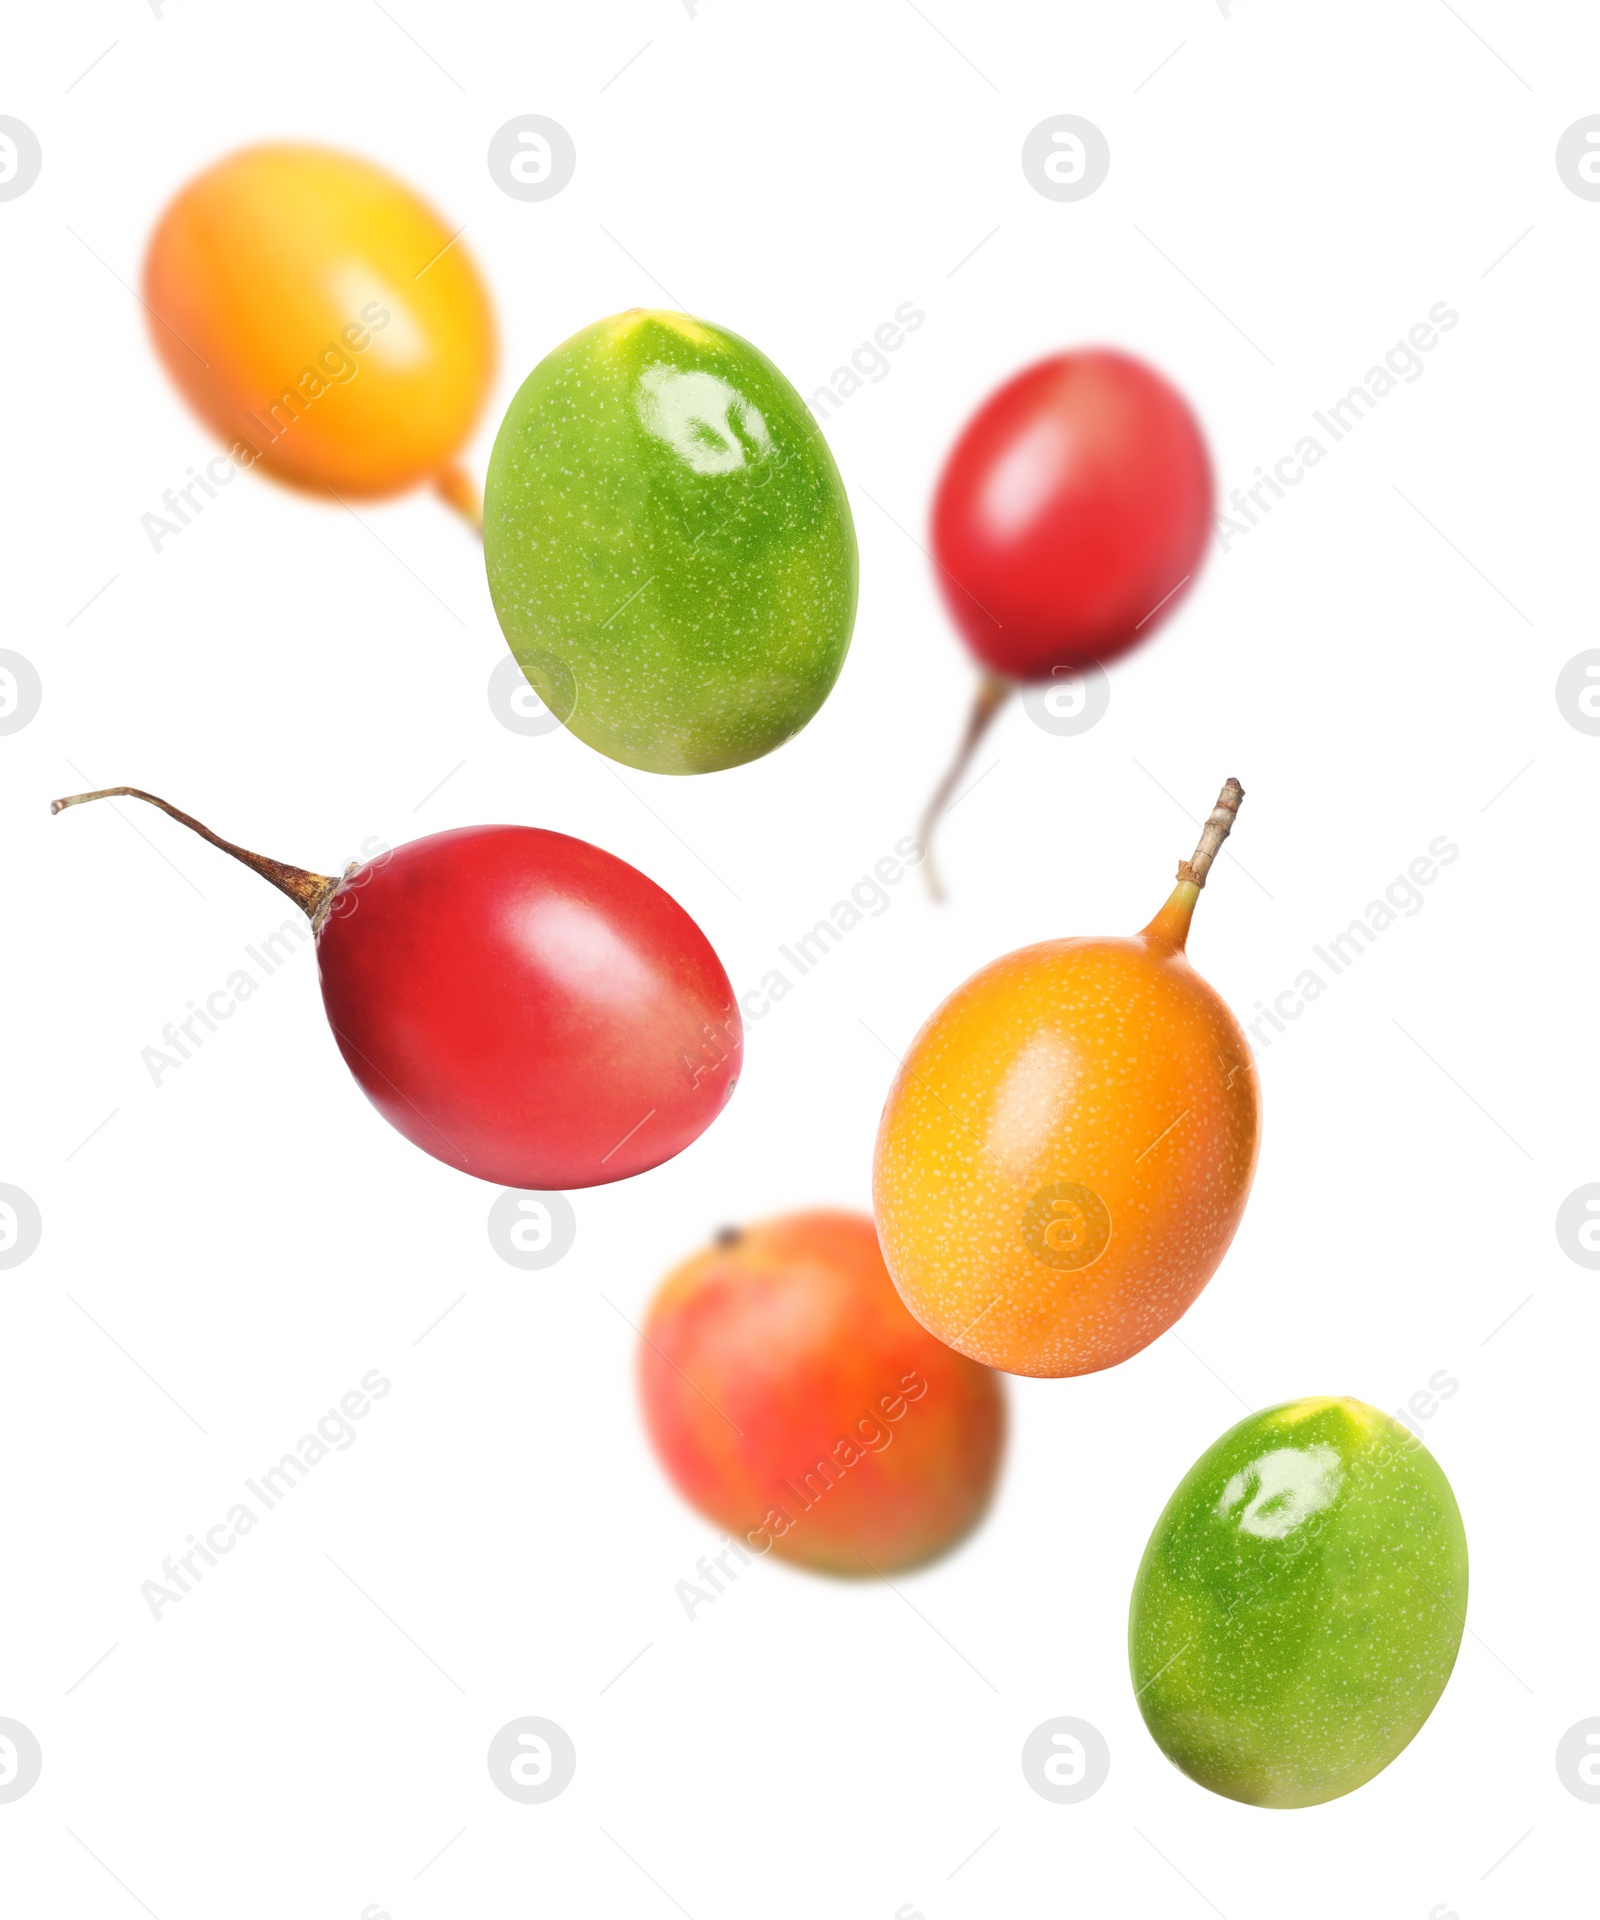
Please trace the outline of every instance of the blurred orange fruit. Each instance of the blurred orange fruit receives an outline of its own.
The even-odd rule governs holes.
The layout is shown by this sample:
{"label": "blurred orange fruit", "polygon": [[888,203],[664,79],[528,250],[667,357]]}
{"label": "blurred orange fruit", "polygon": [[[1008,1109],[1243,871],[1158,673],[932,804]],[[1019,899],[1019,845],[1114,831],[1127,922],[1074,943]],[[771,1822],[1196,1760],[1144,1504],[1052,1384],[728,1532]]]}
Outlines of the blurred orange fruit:
{"label": "blurred orange fruit", "polygon": [[1243,795],[1231,780],[1166,905],[1134,938],[1065,938],[1021,949],[980,970],[944,1003],[916,1036],[893,1084],[878,1133],[874,1182],[876,1220],[889,1271],[913,1315],[938,1338],[985,1364],[1015,1373],[1056,1377],[1106,1369],[1138,1352],[1179,1318],[1215,1271],[1237,1228],[1253,1178],[1260,1130],[1258,1081],[1247,1041],[1225,1003],[1188,963],[1184,948],[1199,889]]}
{"label": "blurred orange fruit", "polygon": [[239,460],[296,487],[364,498],[393,494],[430,479],[462,510],[463,477],[450,466],[478,419],[495,369],[494,321],[487,291],[465,248],[436,213],[402,182],[369,161],[309,144],[274,144],[236,151],[188,183],[165,210],[152,237],[145,265],[144,295],[158,352],[186,399]]}

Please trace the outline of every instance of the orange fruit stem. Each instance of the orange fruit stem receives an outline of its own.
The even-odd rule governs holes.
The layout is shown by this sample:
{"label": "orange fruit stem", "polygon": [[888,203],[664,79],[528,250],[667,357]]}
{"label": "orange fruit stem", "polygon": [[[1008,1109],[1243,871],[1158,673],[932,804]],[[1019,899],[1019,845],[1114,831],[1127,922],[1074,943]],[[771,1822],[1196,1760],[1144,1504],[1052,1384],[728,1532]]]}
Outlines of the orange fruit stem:
{"label": "orange fruit stem", "polygon": [[1180,862],[1175,887],[1165,903],[1143,931],[1144,938],[1178,953],[1184,951],[1196,901],[1216,856],[1231,830],[1244,794],[1238,779],[1230,777],[1224,784],[1216,804],[1205,823],[1193,858]]}
{"label": "orange fruit stem", "polygon": [[461,517],[481,541],[483,534],[483,505],[481,491],[469,473],[459,463],[449,462],[434,475],[434,489],[438,496]]}

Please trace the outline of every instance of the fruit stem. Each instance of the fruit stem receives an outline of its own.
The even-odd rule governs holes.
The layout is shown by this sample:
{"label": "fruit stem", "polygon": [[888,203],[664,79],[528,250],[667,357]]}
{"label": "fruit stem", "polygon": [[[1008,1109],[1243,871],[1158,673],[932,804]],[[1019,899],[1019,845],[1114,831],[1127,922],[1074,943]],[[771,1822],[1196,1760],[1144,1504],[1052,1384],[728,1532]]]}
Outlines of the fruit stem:
{"label": "fruit stem", "polygon": [[982,676],[956,757],[929,803],[919,827],[919,836],[925,848],[924,873],[931,896],[941,901],[946,897],[932,848],[936,823],[996,714],[1016,689],[1013,681],[986,672]]}
{"label": "fruit stem", "polygon": [[1195,904],[1216,856],[1233,827],[1244,792],[1236,778],[1227,779],[1215,806],[1205,821],[1194,857],[1179,862],[1175,889],[1145,930],[1145,936],[1180,952],[1185,946]]}
{"label": "fruit stem", "polygon": [[225,841],[195,819],[158,797],[127,785],[55,799],[51,804],[51,814],[90,801],[120,797],[134,797],[153,805],[270,882],[306,912],[314,927],[318,927],[327,907],[341,884],[341,880],[276,861]]}
{"label": "fruit stem", "polygon": [[449,462],[434,475],[434,488],[439,497],[461,517],[481,540],[483,532],[483,516],[482,495],[469,473],[459,463]]}

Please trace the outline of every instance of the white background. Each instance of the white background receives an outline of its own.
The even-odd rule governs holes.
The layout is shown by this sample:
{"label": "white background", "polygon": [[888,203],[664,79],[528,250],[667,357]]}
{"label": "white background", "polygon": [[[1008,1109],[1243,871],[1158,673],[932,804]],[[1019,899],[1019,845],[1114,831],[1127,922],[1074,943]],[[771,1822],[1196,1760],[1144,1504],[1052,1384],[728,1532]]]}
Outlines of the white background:
{"label": "white background", "polygon": [[[1155,0],[1141,8],[708,0],[551,7],[86,1],[9,16],[0,103],[41,137],[41,180],[1,210],[6,645],[39,667],[43,711],[0,746],[7,905],[1,1176],[38,1199],[43,1245],[0,1279],[0,1707],[41,1739],[42,1781],[0,1814],[6,1906],[31,1916],[660,1915],[1068,1914],[1490,1916],[1553,1912],[1589,1878],[1599,1812],[1562,1789],[1555,1741],[1599,1706],[1592,1447],[1597,1278],[1561,1253],[1554,1212],[1596,1164],[1592,809],[1600,747],[1557,711],[1557,670],[1593,644],[1599,210],[1557,179],[1556,139],[1599,105],[1600,19],[1575,5]],[[1226,774],[1249,796],[1196,920],[1190,956],[1246,1019],[1441,833],[1461,858],[1261,1060],[1266,1137],[1253,1199],[1230,1257],[1178,1330],[1110,1374],[1012,1385],[1013,1447],[993,1517],[957,1556],[889,1591],[758,1565],[690,1625],[672,1591],[716,1538],[663,1481],[635,1414],[631,1328],[661,1274],[723,1222],[818,1205],[863,1206],[893,1049],[974,966],[1026,940],[1142,926]],[[704,926],[742,989],[910,829],[955,735],[973,679],[919,552],[937,463],[968,410],[1006,373],[1063,345],[1112,341],[1152,358],[1193,398],[1226,489],[1253,479],[1441,299],[1461,323],[1264,525],[1220,551],[1177,619],[1114,672],[1109,716],[1076,740],[1005,715],[946,834],[947,909],[913,881],[748,1035],[747,1072],[729,1114],[679,1160],[626,1185],[578,1194],[576,1250],[543,1275],[506,1266],[484,1231],[491,1191],[417,1153],[366,1107],[326,1032],[308,951],[157,1089],[139,1054],[285,916],[261,882],[135,803],[48,817],[52,795],[124,780],[164,793],[247,845],[328,871],[366,840],[510,819],[592,838],[663,883]],[[485,684],[502,651],[476,546],[426,493],[349,515],[245,477],[156,556],[138,521],[212,449],[159,368],[132,293],[151,223],[180,182],[234,144],[275,135],[337,142],[393,166],[465,231],[499,309],[503,364],[468,461],[480,476],[504,404],[535,361],[583,323],[634,304],[680,304],[753,338],[808,394],[907,299],[928,321],[828,425],[862,540],[861,615],[841,682],[805,734],[759,764],[691,781],[618,771],[568,735],[518,738],[490,713]],[[1141,1727],[1125,1670],[1126,1597],[1149,1526],[1190,1461],[1247,1407],[1323,1392],[1395,1407],[1443,1367],[1461,1383],[1426,1431],[1461,1500],[1473,1557],[1470,1627],[1450,1689],[1411,1748],[1372,1785],[1327,1807],[1269,1814],[1211,1796],[1170,1768]],[[359,1434],[157,1625],[139,1584],[375,1365],[394,1382]],[[577,1743],[576,1782],[548,1806],[516,1806],[487,1777],[490,1735],[523,1713],[555,1718]],[[1082,1806],[1051,1806],[1021,1776],[1023,1737],[1058,1713],[1090,1719],[1110,1742],[1110,1781]],[[572,131],[577,177],[547,204],[505,196],[484,164],[494,129],[534,111]],[[1105,129],[1111,176],[1081,204],[1042,198],[1018,161],[1029,128],[1070,111]]]}

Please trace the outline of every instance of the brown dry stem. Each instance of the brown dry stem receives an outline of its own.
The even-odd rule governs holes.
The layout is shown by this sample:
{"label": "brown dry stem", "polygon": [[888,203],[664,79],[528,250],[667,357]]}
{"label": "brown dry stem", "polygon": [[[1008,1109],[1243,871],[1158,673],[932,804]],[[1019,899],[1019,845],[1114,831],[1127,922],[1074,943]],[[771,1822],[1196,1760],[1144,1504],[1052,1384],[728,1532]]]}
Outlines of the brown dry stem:
{"label": "brown dry stem", "polygon": [[60,798],[51,802],[51,815],[85,802],[118,797],[133,797],[153,805],[270,882],[305,911],[315,927],[320,924],[324,911],[341,883],[339,879],[292,866],[255,853],[222,839],[194,818],[155,795],[127,785]]}
{"label": "brown dry stem", "polygon": [[1208,874],[1218,852],[1231,831],[1245,792],[1236,778],[1230,777],[1224,785],[1215,806],[1204,824],[1198,845],[1191,859],[1180,861],[1177,873],[1177,881],[1190,883],[1203,889]]}
{"label": "brown dry stem", "polygon": [[932,898],[943,901],[945,894],[933,850],[934,834],[938,820],[996,714],[1016,689],[1015,682],[986,672],[981,678],[965,731],[953,763],[929,802],[918,831],[925,850],[924,873]]}

